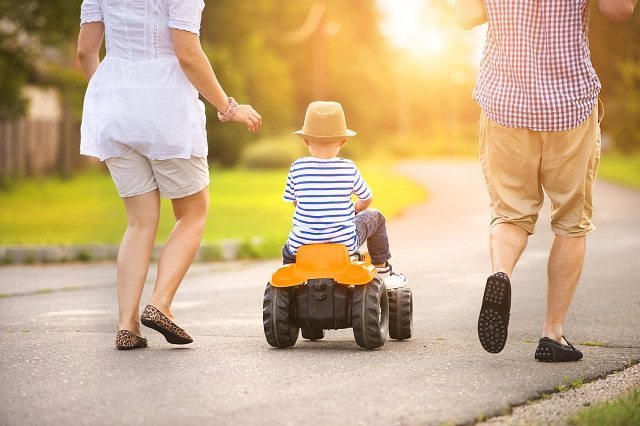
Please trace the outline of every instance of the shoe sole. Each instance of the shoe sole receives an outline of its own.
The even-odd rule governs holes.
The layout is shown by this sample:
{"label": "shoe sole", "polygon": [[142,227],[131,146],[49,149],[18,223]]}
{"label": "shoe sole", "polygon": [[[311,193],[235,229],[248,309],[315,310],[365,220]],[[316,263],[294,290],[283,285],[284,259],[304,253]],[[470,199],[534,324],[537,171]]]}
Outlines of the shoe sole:
{"label": "shoe sole", "polygon": [[553,355],[551,348],[544,346],[539,345],[536,350],[535,355],[535,359],[542,362],[554,362]]}
{"label": "shoe sole", "polygon": [[141,323],[147,327],[155,330],[163,335],[168,343],[179,345],[187,344],[192,343],[192,340],[185,339],[181,337],[176,335],[163,327],[150,320],[146,319],[141,319]]}
{"label": "shoe sole", "polygon": [[492,353],[498,353],[502,351],[506,343],[508,332],[508,320],[505,320],[503,313],[508,316],[510,300],[506,299],[510,297],[510,288],[509,284],[493,276],[488,278],[484,293],[482,305],[478,321],[478,334],[481,344],[486,351]]}

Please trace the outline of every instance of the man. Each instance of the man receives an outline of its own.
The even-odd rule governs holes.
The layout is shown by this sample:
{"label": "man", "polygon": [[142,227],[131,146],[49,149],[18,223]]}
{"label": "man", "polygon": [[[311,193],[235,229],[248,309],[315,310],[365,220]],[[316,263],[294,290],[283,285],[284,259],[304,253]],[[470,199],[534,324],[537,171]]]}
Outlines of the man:
{"label": "man", "polygon": [[[490,353],[500,353],[506,343],[511,301],[511,274],[534,229],[545,191],[552,202],[551,223],[554,236],[548,263],[547,314],[535,358],[541,361],[578,361],[583,355],[563,337],[563,322],[577,286],[583,266],[586,234],[594,229],[592,222],[592,191],[600,156],[600,122],[603,112],[598,96],[601,86],[590,60],[587,35],[589,0],[544,1],[540,0],[456,0],[454,7],[456,22],[466,30],[488,21],[487,38],[474,95],[482,110],[478,128],[480,141],[480,159],[491,201],[490,247],[493,273],[487,280],[478,322],[478,332],[481,344]],[[602,13],[611,20],[622,21],[631,16],[637,0],[599,0],[598,5]]]}

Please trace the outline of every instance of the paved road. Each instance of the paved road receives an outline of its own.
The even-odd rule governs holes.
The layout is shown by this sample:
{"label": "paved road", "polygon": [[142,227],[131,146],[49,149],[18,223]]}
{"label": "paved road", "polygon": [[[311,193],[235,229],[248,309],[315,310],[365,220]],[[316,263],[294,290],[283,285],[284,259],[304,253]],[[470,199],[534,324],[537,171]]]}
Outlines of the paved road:
{"label": "paved road", "polygon": [[[640,193],[601,183],[597,186],[596,222],[600,228],[589,237],[587,265],[566,326],[566,335],[586,353],[583,361],[562,366],[534,362],[533,355],[544,314],[546,252],[551,238],[545,213],[513,278],[514,290],[510,335],[505,351],[495,356],[483,351],[476,337],[475,326],[486,275],[490,274],[487,250],[487,199],[478,165],[472,162],[435,161],[402,164],[401,171],[429,188],[430,202],[410,209],[389,225],[396,269],[408,274],[415,299],[414,338],[406,342],[389,342],[378,351],[359,350],[348,330],[328,332],[327,338],[319,342],[300,341],[292,350],[271,349],[264,340],[261,322],[262,288],[278,261],[194,266],[178,295],[174,310],[182,325],[195,336],[195,344],[185,348],[168,346],[158,334],[148,330],[150,349],[122,353],[113,348],[115,312],[114,273],[113,264],[0,268],[0,294],[31,293],[0,299],[0,424],[111,424],[116,423],[199,424],[417,424],[461,423],[496,414],[569,380],[593,378],[640,361],[640,232]],[[598,346],[586,346],[580,342],[597,342]]]}

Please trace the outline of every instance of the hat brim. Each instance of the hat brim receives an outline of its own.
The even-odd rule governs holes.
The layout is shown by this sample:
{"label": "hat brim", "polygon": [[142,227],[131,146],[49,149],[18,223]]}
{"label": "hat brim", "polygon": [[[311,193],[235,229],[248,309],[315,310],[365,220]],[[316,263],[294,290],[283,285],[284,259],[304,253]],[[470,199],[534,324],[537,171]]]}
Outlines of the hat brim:
{"label": "hat brim", "polygon": [[303,138],[320,142],[330,142],[342,139],[356,136],[357,132],[347,129],[345,134],[343,135],[324,136],[312,135],[306,133],[302,130],[297,131],[292,133]]}

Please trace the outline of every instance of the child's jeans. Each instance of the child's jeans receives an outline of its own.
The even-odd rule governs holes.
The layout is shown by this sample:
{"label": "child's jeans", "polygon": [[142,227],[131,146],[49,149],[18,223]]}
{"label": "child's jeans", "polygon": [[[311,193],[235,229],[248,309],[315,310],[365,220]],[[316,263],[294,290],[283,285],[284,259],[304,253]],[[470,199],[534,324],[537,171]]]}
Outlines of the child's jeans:
{"label": "child's jeans", "polygon": [[[355,216],[356,233],[358,238],[359,245],[363,245],[366,240],[368,250],[374,265],[384,265],[391,257],[386,229],[386,220],[382,213],[374,209],[366,209]],[[282,251],[283,259],[283,264],[295,263],[296,259],[295,255],[291,254],[286,244],[285,244]]]}

